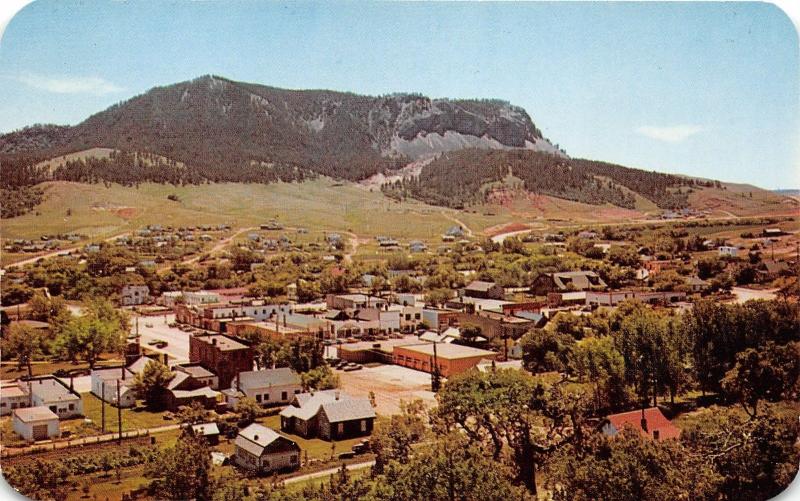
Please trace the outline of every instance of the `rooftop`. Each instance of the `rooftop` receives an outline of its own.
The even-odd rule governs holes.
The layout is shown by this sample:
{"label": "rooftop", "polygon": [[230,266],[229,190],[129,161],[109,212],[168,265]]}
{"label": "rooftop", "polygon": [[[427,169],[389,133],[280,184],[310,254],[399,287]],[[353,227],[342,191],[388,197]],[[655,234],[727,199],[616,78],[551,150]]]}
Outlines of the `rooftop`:
{"label": "rooftop", "polygon": [[293,370],[288,368],[281,368],[242,372],[239,375],[241,386],[251,388],[255,387],[278,386],[297,385],[301,384],[300,376]]}
{"label": "rooftop", "polygon": [[49,378],[35,379],[29,381],[31,393],[37,397],[47,402],[58,402],[80,400],[80,396],[55,378],[50,376]]}
{"label": "rooftop", "polygon": [[614,427],[617,431],[621,431],[625,427],[629,427],[637,431],[642,435],[652,437],[655,431],[659,431],[659,439],[677,438],[680,436],[681,430],[672,424],[663,414],[658,407],[652,407],[644,410],[644,415],[647,422],[647,432],[641,428],[642,410],[631,411],[629,412],[611,415],[606,418]]}
{"label": "rooftop", "polygon": [[48,420],[59,420],[58,416],[46,406],[40,406],[38,407],[32,407],[15,409],[14,414],[18,419],[24,422],[30,422]]}
{"label": "rooftop", "polygon": [[[436,356],[447,359],[452,359],[495,356],[495,352],[451,343],[444,343],[442,344],[436,344]],[[434,349],[434,343],[424,343],[420,344],[403,346],[399,348],[411,351],[432,357]]]}
{"label": "rooftop", "polygon": [[216,346],[221,350],[226,351],[246,349],[248,346],[230,337],[219,334],[210,335],[194,336],[199,341]]}

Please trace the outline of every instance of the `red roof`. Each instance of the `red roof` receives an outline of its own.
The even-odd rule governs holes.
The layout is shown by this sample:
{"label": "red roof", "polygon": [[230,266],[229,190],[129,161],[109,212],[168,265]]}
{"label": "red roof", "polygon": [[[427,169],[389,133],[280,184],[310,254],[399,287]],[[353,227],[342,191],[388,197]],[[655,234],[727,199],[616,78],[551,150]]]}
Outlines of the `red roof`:
{"label": "red roof", "polygon": [[331,276],[335,277],[339,277],[345,275],[346,271],[343,268],[336,266],[330,269]]}
{"label": "red roof", "polygon": [[647,433],[641,427],[642,414],[641,410],[632,411],[618,414],[610,415],[606,418],[614,428],[618,431],[627,426],[639,431],[643,436],[654,437],[654,432],[658,430],[659,440],[674,438],[680,437],[681,430],[673,425],[663,414],[658,407],[652,407],[644,410],[644,414],[647,424]]}

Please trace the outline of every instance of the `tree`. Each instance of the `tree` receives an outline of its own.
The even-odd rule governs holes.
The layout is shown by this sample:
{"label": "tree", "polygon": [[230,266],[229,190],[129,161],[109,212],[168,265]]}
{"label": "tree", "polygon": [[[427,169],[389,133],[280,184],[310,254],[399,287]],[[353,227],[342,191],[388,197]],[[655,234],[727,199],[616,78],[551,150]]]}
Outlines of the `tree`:
{"label": "tree", "polygon": [[477,340],[482,334],[482,330],[480,326],[474,324],[466,323],[460,328],[460,342],[466,345],[471,346],[476,344]]}
{"label": "tree", "polygon": [[132,388],[139,398],[144,399],[147,405],[153,408],[160,408],[163,402],[163,395],[169,383],[174,377],[172,371],[165,365],[155,360],[150,360],[145,366],[141,373],[136,374],[132,384]]}
{"label": "tree", "polygon": [[180,437],[175,446],[161,451],[152,462],[145,467],[145,475],[154,478],[150,487],[155,491],[155,498],[173,500],[195,499],[201,501],[210,499],[209,474],[211,467],[211,458],[207,443],[189,434],[185,434]]}
{"label": "tree", "polygon": [[521,338],[520,342],[523,353],[522,358],[525,369],[532,373],[555,371],[562,372],[571,371],[570,361],[575,343],[575,339],[570,335],[544,329],[532,329]]}
{"label": "tree", "polygon": [[800,456],[800,450],[796,445],[800,432],[796,415],[787,415],[772,408],[773,404],[765,404],[765,411],[755,417],[750,417],[734,408],[713,407],[702,413],[684,427],[681,439],[694,453],[706,459],[721,477],[719,492],[720,499],[768,499],[778,495],[790,484],[796,475]]}
{"label": "tree", "polygon": [[251,397],[244,397],[239,398],[234,408],[234,412],[238,417],[238,422],[240,427],[246,426],[254,422],[256,419],[262,415],[262,410],[259,404]]}
{"label": "tree", "polygon": [[510,483],[510,471],[501,463],[495,462],[484,453],[479,444],[469,442],[459,433],[454,431],[427,446],[419,449],[406,464],[396,461],[390,462],[385,476],[380,479],[374,489],[374,498],[380,500],[402,500],[417,501],[440,500],[445,501],[478,500],[496,501],[513,499],[518,500],[529,499],[524,490]]}
{"label": "tree", "polygon": [[750,417],[756,417],[758,410],[758,404],[760,400],[775,401],[793,396],[800,387],[800,343],[795,342],[784,345],[777,345],[772,341],[757,349],[749,348],[737,355],[735,366],[727,372],[721,383],[724,391],[739,401]]}
{"label": "tree", "polygon": [[509,449],[517,481],[523,483],[530,492],[536,493],[536,471],[546,460],[549,455],[569,443],[582,441],[585,434],[583,418],[585,402],[583,395],[562,390],[563,382],[547,384],[527,373],[512,369],[499,369],[492,372],[469,371],[449,379],[437,396],[439,404],[433,418],[436,427],[443,430],[461,430],[470,443],[486,446],[495,461],[500,461],[504,450]]}
{"label": "tree", "polygon": [[3,475],[11,486],[30,499],[66,499],[69,489],[68,480],[70,476],[70,470],[60,461],[47,461],[35,459],[29,464],[25,463],[18,466],[8,466],[3,469]]}
{"label": "tree", "polygon": [[612,336],[604,336],[600,337],[588,337],[578,343],[573,351],[572,363],[579,378],[589,382],[594,385],[594,405],[595,411],[602,409],[609,411],[618,411],[625,407],[631,400],[625,381],[625,364],[623,356],[617,349]]}
{"label": "tree", "polygon": [[198,401],[193,401],[189,406],[181,406],[178,411],[176,417],[181,424],[194,425],[208,422],[211,417],[211,413]]}
{"label": "tree", "polygon": [[334,389],[340,387],[340,379],[338,375],[334,373],[328,365],[321,365],[304,373],[301,373],[301,380],[302,386],[306,391],[313,390],[312,391]]}
{"label": "tree", "polygon": [[20,323],[14,323],[10,327],[7,333],[2,340],[3,353],[10,357],[16,357],[18,362],[18,368],[26,367],[28,372],[29,377],[33,377],[31,364],[35,357],[41,356],[43,352],[43,338],[40,330]]}
{"label": "tree", "polygon": [[547,486],[555,501],[625,501],[633,499],[686,500],[717,500],[716,490],[719,479],[711,467],[704,463],[701,458],[687,450],[677,440],[657,441],[643,437],[635,430],[625,429],[613,438],[598,434],[587,440],[583,447],[566,447],[554,455],[547,467]]}
{"label": "tree", "polygon": [[66,358],[76,361],[80,358],[85,359],[92,369],[101,354],[107,352],[118,351],[122,345],[123,339],[118,322],[87,316],[74,318],[68,322],[62,331],[57,337],[55,342],[57,350]]}
{"label": "tree", "polygon": [[440,306],[452,298],[453,294],[452,290],[444,288],[440,288],[438,289],[434,289],[428,292],[425,296],[425,303],[431,305],[436,306]]}
{"label": "tree", "polygon": [[391,461],[397,461],[403,464],[407,462],[411,454],[413,446],[423,440],[427,435],[428,431],[426,421],[427,415],[424,404],[421,400],[417,399],[408,403],[401,401],[401,414],[393,415],[388,422],[379,422],[372,434],[370,442],[372,449],[376,456],[375,465],[373,469],[375,473],[382,474],[386,465]]}

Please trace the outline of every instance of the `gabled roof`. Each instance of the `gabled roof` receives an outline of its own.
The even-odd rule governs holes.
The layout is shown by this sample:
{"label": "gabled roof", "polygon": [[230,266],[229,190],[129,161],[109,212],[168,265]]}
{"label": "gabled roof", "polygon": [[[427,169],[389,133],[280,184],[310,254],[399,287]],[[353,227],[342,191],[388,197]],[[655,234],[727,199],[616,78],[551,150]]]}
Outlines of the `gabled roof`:
{"label": "gabled roof", "polygon": [[347,421],[375,418],[376,414],[370,403],[369,399],[365,398],[338,400],[333,402],[329,402],[322,405],[322,409],[327,417],[329,422],[333,423]]}
{"label": "gabled roof", "polygon": [[325,390],[312,393],[303,393],[295,395],[295,400],[300,407],[292,405],[288,406],[281,411],[280,415],[284,417],[296,417],[302,420],[306,421],[316,416],[323,404],[331,402],[337,401],[337,393],[339,400],[348,400],[354,398],[338,390]]}
{"label": "gabled roof", "polygon": [[289,367],[285,368],[268,369],[255,371],[248,371],[239,373],[240,383],[241,387],[254,388],[260,388],[272,386],[278,386],[301,385],[301,380],[299,375]]}
{"label": "gabled roof", "polygon": [[183,382],[190,378],[189,374],[182,372],[173,372],[174,377],[170,380],[167,386],[167,390],[174,390],[180,386]]}
{"label": "gabled roof", "polygon": [[235,441],[235,446],[245,450],[250,453],[257,456],[261,456],[265,448],[277,440],[282,438],[293,443],[295,443],[271,429],[257,423],[253,423],[239,432]]}
{"label": "gabled roof", "polygon": [[658,431],[660,440],[680,437],[681,430],[673,425],[663,414],[658,407],[652,407],[644,410],[644,415],[647,422],[647,431],[643,430],[641,425],[642,415],[642,411],[640,410],[606,416],[606,420],[617,430],[612,435],[620,431],[625,427],[630,427],[638,431],[641,435],[653,438],[654,431]]}

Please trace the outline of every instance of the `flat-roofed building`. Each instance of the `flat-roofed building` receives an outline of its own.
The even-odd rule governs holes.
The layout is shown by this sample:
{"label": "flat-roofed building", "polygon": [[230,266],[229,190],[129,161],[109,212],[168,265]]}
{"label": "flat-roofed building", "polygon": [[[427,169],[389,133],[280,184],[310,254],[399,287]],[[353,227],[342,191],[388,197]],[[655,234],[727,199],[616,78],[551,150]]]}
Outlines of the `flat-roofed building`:
{"label": "flat-roofed building", "polygon": [[13,410],[13,430],[25,440],[30,441],[46,440],[60,436],[59,421],[59,417],[50,408],[43,406],[32,407],[17,409]]}
{"label": "flat-roofed building", "polygon": [[253,370],[253,349],[242,340],[220,334],[212,334],[210,335],[195,335],[190,337],[190,363],[200,365],[217,375],[219,388],[230,388],[231,381],[241,372]]}
{"label": "flat-roofed building", "polygon": [[24,390],[27,389],[31,396],[31,406],[36,407],[43,406],[48,408],[56,414],[60,419],[64,419],[83,415],[83,409],[82,400],[79,394],[54,377],[50,376],[46,376],[19,383]]}
{"label": "flat-roofed building", "polygon": [[[435,344],[431,343],[417,344],[394,347],[393,354],[394,363],[406,367],[431,373],[434,367],[434,360],[440,374],[446,378],[463,372],[478,365],[480,361],[485,359],[492,360],[496,358],[497,353],[491,351],[450,343]],[[434,349],[436,352],[434,357]]]}
{"label": "flat-roofed building", "polygon": [[29,407],[30,403],[30,399],[29,395],[18,382],[3,382],[0,388],[0,415],[6,415],[10,414],[15,410],[19,408]]}

